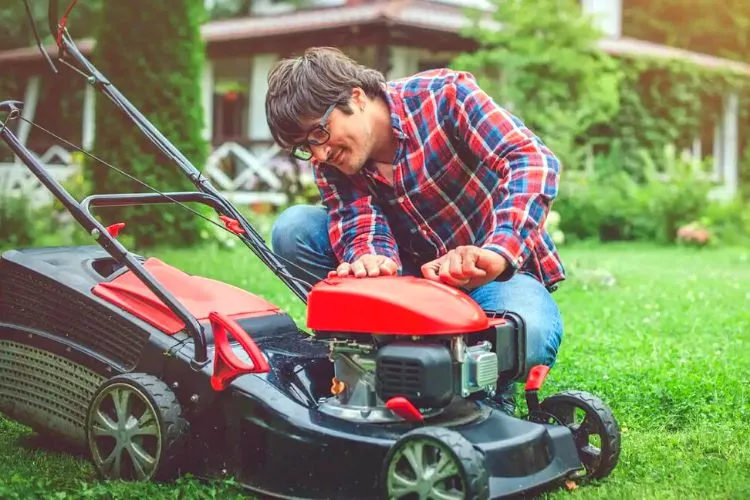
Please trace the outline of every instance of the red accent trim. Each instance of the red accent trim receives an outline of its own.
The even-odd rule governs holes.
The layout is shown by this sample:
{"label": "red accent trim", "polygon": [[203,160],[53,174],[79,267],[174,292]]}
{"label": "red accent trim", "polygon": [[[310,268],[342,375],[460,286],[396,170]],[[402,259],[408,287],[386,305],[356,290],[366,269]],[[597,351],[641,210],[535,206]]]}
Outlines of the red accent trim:
{"label": "red accent trim", "polygon": [[240,225],[239,221],[235,219],[231,218],[227,216],[218,216],[224,223],[227,229],[231,231],[236,234],[241,234],[245,232],[243,228]]}
{"label": "red accent trim", "polygon": [[[215,352],[213,371],[211,378],[212,388],[216,391],[221,391],[227,388],[231,381],[242,374],[257,373],[265,373],[271,370],[263,354],[255,343],[243,329],[234,321],[222,314],[215,312],[210,312],[209,319],[213,328]],[[245,363],[235,354],[226,334],[229,333],[238,341],[250,358],[252,363]]]}
{"label": "red accent trim", "polygon": [[106,228],[108,232],[113,238],[117,238],[119,234],[119,232],[127,225],[124,223],[116,223],[111,225]]}
{"label": "red accent trim", "polygon": [[[190,275],[155,258],[149,258],[144,264],[145,269],[189,311],[199,321],[207,321],[210,313],[214,311],[233,318],[257,316],[281,313],[280,309],[270,302],[234,286],[204,277]],[[113,280],[96,285],[92,290],[95,295],[123,309],[168,334],[172,335],[184,329],[185,325],[141,280],[129,270]]]}
{"label": "red accent trim", "polygon": [[424,417],[417,409],[417,408],[404,397],[396,397],[389,399],[386,403],[386,407],[405,420],[412,421],[423,421]]}
{"label": "red accent trim", "polygon": [[489,327],[490,323],[486,314],[469,296],[456,288],[421,278],[409,276],[382,276],[374,278],[332,277],[319,282],[312,288],[308,298],[307,326],[311,329],[321,331],[338,331],[363,334],[382,333],[401,335],[453,335],[459,333],[481,331]]}
{"label": "red accent trim", "polygon": [[68,17],[78,0],[72,0],[63,15],[59,21],[56,39],[57,46],[62,49],[62,36],[67,24]]}
{"label": "red accent trim", "polygon": [[539,390],[543,384],[546,377],[550,369],[548,365],[535,365],[530,371],[527,380],[525,388],[527,391],[532,390]]}

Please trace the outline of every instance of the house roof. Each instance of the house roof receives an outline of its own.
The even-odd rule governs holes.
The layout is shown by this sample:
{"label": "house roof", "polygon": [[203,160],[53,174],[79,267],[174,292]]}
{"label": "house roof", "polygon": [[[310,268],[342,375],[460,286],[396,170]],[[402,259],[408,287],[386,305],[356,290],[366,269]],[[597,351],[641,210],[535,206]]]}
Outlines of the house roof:
{"label": "house roof", "polygon": [[[355,35],[360,28],[378,26],[402,32],[413,30],[422,34],[427,33],[459,42],[457,47],[468,47],[474,43],[461,35],[461,30],[471,24],[462,7],[429,0],[386,0],[373,2],[361,2],[351,1],[344,5],[330,7],[303,9],[278,14],[214,21],[204,24],[200,30],[211,54],[220,54],[222,45],[241,46],[240,51],[250,54],[264,47],[273,46],[300,35],[307,35],[308,39],[316,34],[337,33],[345,37]],[[598,45],[609,54],[624,56],[647,56],[688,61],[703,67],[716,69],[721,68],[750,76],[750,65],[725,59],[630,38],[603,38]],[[4,51],[0,51],[0,65],[42,63],[43,59],[37,46]],[[95,42],[91,38],[76,41],[79,50],[86,56],[91,55]],[[56,52],[56,47],[50,45],[48,49],[52,55]],[[488,26],[498,25],[487,20]],[[328,43],[326,39],[314,43]],[[268,42],[261,46],[260,41]]]}

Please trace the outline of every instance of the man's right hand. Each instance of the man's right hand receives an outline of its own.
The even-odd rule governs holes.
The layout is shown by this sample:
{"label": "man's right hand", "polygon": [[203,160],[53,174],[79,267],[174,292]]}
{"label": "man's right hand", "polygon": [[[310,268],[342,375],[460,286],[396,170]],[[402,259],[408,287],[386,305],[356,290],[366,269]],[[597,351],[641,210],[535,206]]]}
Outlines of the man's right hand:
{"label": "man's right hand", "polygon": [[335,271],[329,272],[329,277],[337,276],[342,277],[352,275],[359,278],[363,277],[392,276],[397,274],[398,270],[398,266],[395,261],[387,257],[380,255],[364,255],[356,260],[352,263],[343,263],[339,265]]}

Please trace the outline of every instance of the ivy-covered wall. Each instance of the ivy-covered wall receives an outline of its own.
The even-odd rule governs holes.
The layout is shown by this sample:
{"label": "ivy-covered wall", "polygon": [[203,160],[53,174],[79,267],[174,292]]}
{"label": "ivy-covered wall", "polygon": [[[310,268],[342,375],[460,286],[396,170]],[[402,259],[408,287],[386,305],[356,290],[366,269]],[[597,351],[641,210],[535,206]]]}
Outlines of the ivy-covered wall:
{"label": "ivy-covered wall", "polygon": [[[200,32],[205,15],[202,3],[189,0],[177,0],[167,3],[148,0],[132,0],[128,2],[106,2],[103,6],[100,31],[92,60],[102,73],[112,80],[133,105],[198,168],[204,166],[210,147],[202,137],[204,123],[201,86],[206,51]],[[112,102],[102,96],[97,98],[95,152],[102,159],[121,168],[144,183],[163,191],[196,190],[174,161],[158,150]],[[179,206],[174,204],[115,208],[106,211],[108,221],[128,221],[125,233],[133,238],[138,246],[149,246],[161,244],[189,245],[209,235],[204,231],[206,222]],[[86,170],[96,192],[151,192],[145,186],[101,165],[87,162]]]}

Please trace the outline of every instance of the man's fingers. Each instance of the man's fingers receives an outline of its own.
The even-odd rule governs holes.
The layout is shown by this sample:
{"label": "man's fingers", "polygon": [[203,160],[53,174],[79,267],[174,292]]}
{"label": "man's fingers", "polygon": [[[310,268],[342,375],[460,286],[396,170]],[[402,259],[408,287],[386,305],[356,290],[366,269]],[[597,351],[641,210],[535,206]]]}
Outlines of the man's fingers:
{"label": "man's fingers", "polygon": [[476,249],[472,248],[468,248],[463,252],[462,267],[462,275],[467,278],[482,277],[486,275],[485,271],[477,266],[480,255]]}
{"label": "man's fingers", "polygon": [[366,275],[366,271],[363,263],[361,259],[357,260],[351,264],[351,273],[356,277],[362,277]]}
{"label": "man's fingers", "polygon": [[451,251],[448,255],[449,265],[449,273],[451,277],[458,279],[462,279],[465,277],[463,261],[464,257],[460,252],[455,251]]}
{"label": "man's fingers", "polygon": [[395,261],[389,258],[384,258],[382,263],[380,265],[381,274],[388,275],[396,275],[398,271],[398,266]]}
{"label": "man's fingers", "polygon": [[364,266],[365,272],[365,276],[375,277],[380,275],[380,265],[381,259],[375,256],[364,256],[361,260]]}
{"label": "man's fingers", "polygon": [[351,265],[348,263],[342,263],[337,267],[336,272],[336,274],[341,277],[344,277],[350,274],[351,270]]}
{"label": "man's fingers", "polygon": [[443,259],[440,265],[439,274],[441,280],[445,283],[454,286],[460,286],[466,283],[469,280],[464,279],[459,276],[455,278],[451,273],[451,267],[452,257],[447,258]]}
{"label": "man's fingers", "polygon": [[425,264],[421,266],[421,271],[423,276],[427,279],[434,281],[439,281],[440,279],[438,275],[439,265],[439,260],[435,260]]}

